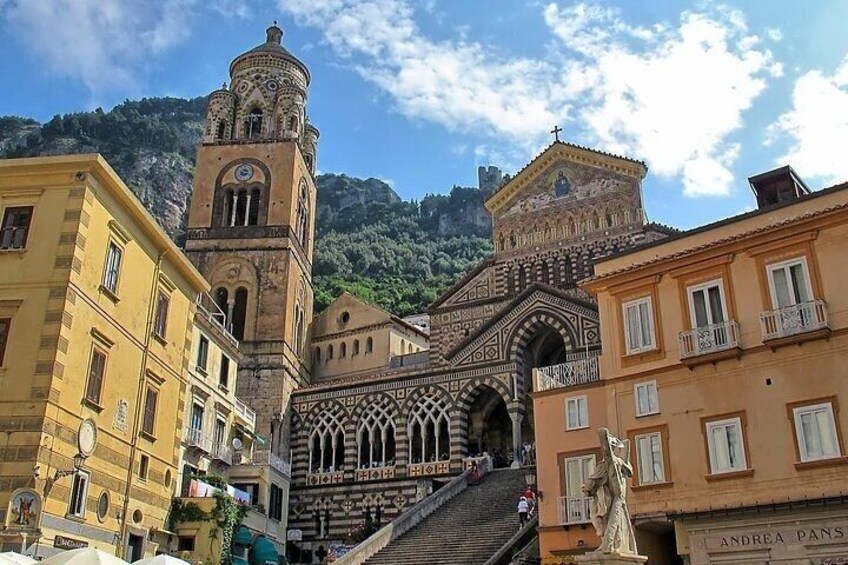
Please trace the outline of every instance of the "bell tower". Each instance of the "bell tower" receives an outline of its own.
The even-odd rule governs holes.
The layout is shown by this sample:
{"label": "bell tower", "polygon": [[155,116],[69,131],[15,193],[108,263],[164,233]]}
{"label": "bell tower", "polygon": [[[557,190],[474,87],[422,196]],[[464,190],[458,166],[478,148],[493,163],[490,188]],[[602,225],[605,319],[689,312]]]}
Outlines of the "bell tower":
{"label": "bell tower", "polygon": [[202,142],[199,146],[189,215],[186,253],[212,286],[212,296],[244,354],[239,373],[237,396],[249,401],[257,413],[257,432],[273,440],[273,448],[279,451],[286,432],[289,399],[292,389],[309,381],[307,331],[312,318],[313,292],[311,269],[316,204],[315,169],[319,131],[309,122],[306,112],[307,91],[311,78],[307,67],[282,46],[283,31],[275,24],[267,29],[266,42],[236,57],[229,67],[230,83],[211,93]]}

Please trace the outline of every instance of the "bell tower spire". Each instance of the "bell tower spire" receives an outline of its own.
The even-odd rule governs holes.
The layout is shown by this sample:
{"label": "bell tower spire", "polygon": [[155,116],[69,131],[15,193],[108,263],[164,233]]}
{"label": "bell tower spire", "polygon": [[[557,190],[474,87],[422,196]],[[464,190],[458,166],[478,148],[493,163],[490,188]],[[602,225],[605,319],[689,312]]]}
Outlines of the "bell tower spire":
{"label": "bell tower spire", "polygon": [[227,323],[243,354],[237,394],[250,402],[258,414],[257,431],[267,437],[273,436],[273,449],[283,450],[286,431],[273,422],[289,422],[286,414],[291,390],[309,381],[306,338],[313,307],[312,265],[316,201],[315,168],[319,131],[308,122],[306,111],[307,91],[312,78],[306,65],[282,46],[283,31],[275,23],[266,30],[266,42],[234,58],[229,67],[230,82],[210,94],[203,140],[199,148],[189,215],[186,253],[211,284],[213,297],[227,317]]}

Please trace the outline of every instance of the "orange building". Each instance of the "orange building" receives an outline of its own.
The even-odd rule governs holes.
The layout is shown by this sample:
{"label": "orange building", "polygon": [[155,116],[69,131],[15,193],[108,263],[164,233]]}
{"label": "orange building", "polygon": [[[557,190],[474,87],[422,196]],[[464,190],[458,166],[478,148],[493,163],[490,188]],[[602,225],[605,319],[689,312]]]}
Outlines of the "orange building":
{"label": "orange building", "polygon": [[581,285],[597,297],[603,348],[596,367],[600,378],[563,379],[560,375],[585,373],[593,359],[536,371],[535,409],[539,457],[539,488],[544,494],[540,517],[540,545],[547,563],[557,563],[598,544],[575,489],[593,463],[596,434],[568,428],[576,421],[592,430],[603,425],[630,441],[634,475],[628,501],[641,551],[654,563],[835,563],[848,554],[848,459],[844,442],[848,424],[838,408],[848,403],[848,305],[843,268],[848,260],[848,183],[811,193],[790,167],[785,167],[748,179],[757,198],[757,210],[627,250],[596,263],[595,274]]}

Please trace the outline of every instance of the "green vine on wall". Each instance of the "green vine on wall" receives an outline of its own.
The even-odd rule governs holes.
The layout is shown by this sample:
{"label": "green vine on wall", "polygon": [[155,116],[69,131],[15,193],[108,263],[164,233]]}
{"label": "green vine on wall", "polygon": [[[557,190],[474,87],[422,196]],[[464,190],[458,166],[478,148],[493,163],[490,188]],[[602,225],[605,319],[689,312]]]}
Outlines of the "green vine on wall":
{"label": "green vine on wall", "polygon": [[194,502],[184,502],[179,499],[173,499],[169,519],[169,529],[174,530],[174,525],[183,522],[205,522],[211,520],[213,524],[209,531],[210,541],[214,542],[221,533],[220,561],[221,565],[230,565],[232,561],[232,541],[235,530],[242,522],[248,510],[247,506],[239,503],[226,492],[227,486],[226,480],[220,477],[209,475],[198,475],[190,478],[202,481],[218,489],[213,496],[215,500],[215,507],[208,513],[204,511]]}

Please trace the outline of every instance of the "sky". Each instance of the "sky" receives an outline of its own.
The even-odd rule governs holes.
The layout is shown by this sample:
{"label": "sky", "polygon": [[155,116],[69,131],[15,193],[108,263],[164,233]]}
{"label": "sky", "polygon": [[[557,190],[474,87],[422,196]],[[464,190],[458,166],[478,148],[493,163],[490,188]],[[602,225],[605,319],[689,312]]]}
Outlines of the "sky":
{"label": "sky", "polygon": [[385,179],[402,197],[418,199],[428,193],[446,193],[453,185],[476,186],[478,165],[497,165],[509,174],[519,170],[551,142],[553,125],[563,128],[563,140],[646,161],[649,171],[643,186],[648,217],[684,229],[753,209],[747,177],[789,163],[814,190],[848,179],[848,35],[844,31],[848,5],[845,0],[689,2],[675,1],[347,0],[0,0],[0,75],[5,78],[0,112],[48,121],[54,114],[111,107],[126,99],[159,96],[191,97],[208,94],[228,78],[228,64],[235,56],[265,41],[265,28],[276,19],[284,32],[283,44],[312,70],[307,112],[321,132],[318,157],[319,171]]}

